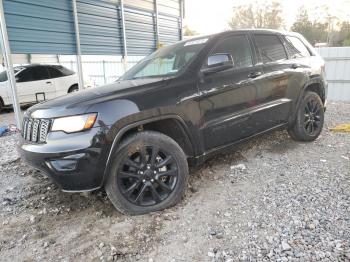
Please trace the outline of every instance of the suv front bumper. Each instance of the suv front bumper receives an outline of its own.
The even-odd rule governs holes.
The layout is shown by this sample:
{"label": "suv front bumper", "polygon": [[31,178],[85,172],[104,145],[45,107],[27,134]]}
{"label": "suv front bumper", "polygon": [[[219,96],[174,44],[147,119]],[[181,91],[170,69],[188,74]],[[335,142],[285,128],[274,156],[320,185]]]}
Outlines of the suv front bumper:
{"label": "suv front bumper", "polygon": [[100,188],[103,184],[103,178],[105,169],[105,165],[110,147],[105,135],[106,128],[102,129],[98,127],[87,131],[69,134],[62,132],[53,132],[48,134],[46,143],[40,144],[27,141],[21,138],[18,144],[18,150],[23,160],[33,167],[42,171],[54,180],[63,191],[75,192],[86,191],[91,191]]}

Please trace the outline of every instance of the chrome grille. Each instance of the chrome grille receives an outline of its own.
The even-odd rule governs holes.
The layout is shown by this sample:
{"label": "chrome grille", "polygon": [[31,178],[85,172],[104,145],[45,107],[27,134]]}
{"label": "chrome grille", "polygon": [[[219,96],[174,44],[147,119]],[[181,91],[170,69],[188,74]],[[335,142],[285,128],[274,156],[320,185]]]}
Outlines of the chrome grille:
{"label": "chrome grille", "polygon": [[50,121],[48,120],[41,120],[39,134],[39,142],[45,142],[46,140],[47,135],[49,131],[49,129]]}
{"label": "chrome grille", "polygon": [[24,118],[22,128],[23,126],[22,132],[22,136],[25,140],[38,143],[42,143],[46,142],[47,135],[49,131],[50,125],[50,120],[46,119],[42,119]]}

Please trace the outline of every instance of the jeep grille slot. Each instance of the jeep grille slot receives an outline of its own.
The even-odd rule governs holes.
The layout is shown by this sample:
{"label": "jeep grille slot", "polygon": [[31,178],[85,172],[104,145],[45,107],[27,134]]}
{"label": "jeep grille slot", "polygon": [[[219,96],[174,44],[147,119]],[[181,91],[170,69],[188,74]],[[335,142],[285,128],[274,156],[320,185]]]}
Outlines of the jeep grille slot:
{"label": "jeep grille slot", "polygon": [[23,127],[21,134],[22,136],[25,140],[37,143],[45,143],[46,141],[47,135],[49,131],[50,124],[50,120],[46,119],[42,119],[24,118],[22,127]]}

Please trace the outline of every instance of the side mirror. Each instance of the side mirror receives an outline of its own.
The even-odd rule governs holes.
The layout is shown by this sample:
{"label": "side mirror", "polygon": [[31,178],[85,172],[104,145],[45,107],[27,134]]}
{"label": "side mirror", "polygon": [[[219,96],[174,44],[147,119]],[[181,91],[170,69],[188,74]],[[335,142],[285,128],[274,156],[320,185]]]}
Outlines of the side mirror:
{"label": "side mirror", "polygon": [[18,82],[20,78],[17,76],[15,78],[16,83],[17,82]]}
{"label": "side mirror", "polygon": [[222,54],[218,54],[210,55],[207,60],[207,67],[201,70],[202,73],[206,75],[233,68],[234,65],[232,57],[230,54],[226,54],[224,53]]}

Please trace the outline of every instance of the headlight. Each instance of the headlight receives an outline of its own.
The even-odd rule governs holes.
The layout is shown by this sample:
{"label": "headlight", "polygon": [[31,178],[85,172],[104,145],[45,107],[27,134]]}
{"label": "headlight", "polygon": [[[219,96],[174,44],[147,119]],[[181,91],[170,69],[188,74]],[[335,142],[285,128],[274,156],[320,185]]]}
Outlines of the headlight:
{"label": "headlight", "polygon": [[79,115],[75,116],[63,117],[54,119],[51,131],[63,131],[67,133],[79,132],[80,131],[86,130],[92,128],[95,122],[97,117],[97,116],[96,112],[92,114]]}

